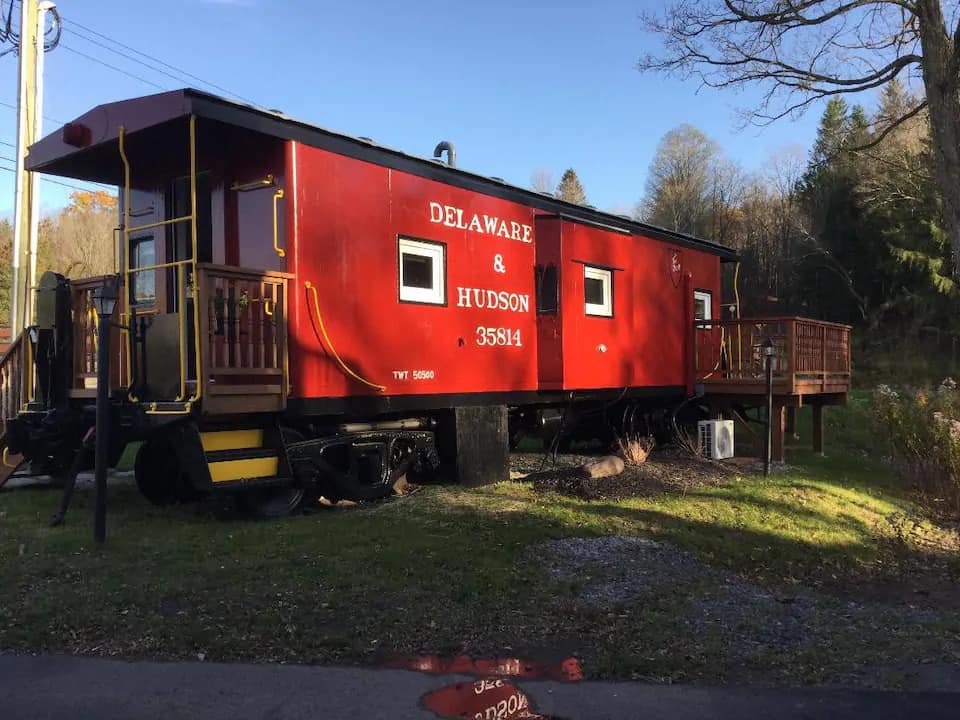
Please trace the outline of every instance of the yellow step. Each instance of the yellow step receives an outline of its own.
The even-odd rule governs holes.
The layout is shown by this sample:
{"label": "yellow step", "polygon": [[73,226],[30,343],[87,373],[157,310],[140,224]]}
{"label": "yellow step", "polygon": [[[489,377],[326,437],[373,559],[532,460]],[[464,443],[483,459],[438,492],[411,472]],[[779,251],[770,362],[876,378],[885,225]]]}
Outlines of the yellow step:
{"label": "yellow step", "polygon": [[204,452],[212,452],[259,448],[263,447],[264,433],[263,429],[246,429],[242,430],[214,431],[201,433],[201,441]]}
{"label": "yellow step", "polygon": [[258,478],[268,478],[277,476],[279,461],[277,456],[263,457],[225,460],[210,462],[208,466],[212,483],[217,483]]}

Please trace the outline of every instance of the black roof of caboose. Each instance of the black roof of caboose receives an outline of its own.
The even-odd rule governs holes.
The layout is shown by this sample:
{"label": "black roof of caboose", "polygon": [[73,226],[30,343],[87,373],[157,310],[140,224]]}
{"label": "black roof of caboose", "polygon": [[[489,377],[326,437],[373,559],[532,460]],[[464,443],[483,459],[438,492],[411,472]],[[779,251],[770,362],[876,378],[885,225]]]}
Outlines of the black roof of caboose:
{"label": "black roof of caboose", "polygon": [[[382,146],[368,139],[337,133],[273,111],[238,102],[193,89],[181,89],[97,106],[63,128],[48,135],[30,148],[27,169],[55,175],[122,185],[123,170],[117,147],[118,126],[123,125],[132,142],[136,134],[149,128],[182,142],[182,133],[173,131],[190,115],[277,138],[291,140],[454,186],[520,203],[551,214],[625,233],[643,235],[718,255],[725,260],[737,259],[736,251],[726,246],[690,235],[639,222],[627,217],[564,201],[549,195],[509,184],[501,180],[447,165],[435,159],[420,157]],[[65,129],[71,125],[90,129],[90,144],[80,149],[66,142]],[[150,138],[154,147],[163,142],[162,136]]]}

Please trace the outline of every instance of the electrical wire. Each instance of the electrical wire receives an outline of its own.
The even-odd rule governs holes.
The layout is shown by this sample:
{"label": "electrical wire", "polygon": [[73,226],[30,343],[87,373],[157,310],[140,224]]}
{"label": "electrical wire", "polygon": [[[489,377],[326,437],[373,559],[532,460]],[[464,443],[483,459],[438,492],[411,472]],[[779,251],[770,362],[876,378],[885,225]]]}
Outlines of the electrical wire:
{"label": "electrical wire", "polygon": [[133,73],[131,73],[115,65],[113,65],[93,56],[61,43],[60,46],[62,49],[77,55],[95,63],[99,64],[158,89],[166,92],[167,88],[153,82]]}
{"label": "electrical wire", "polygon": [[111,47],[106,44],[82,34],[68,27],[66,31],[94,45],[114,54],[136,63],[172,79],[178,82],[183,82],[183,78],[156,67],[134,57],[122,51]]}
{"label": "electrical wire", "polygon": [[[92,192],[93,189],[69,183],[43,176],[39,179],[44,182],[58,185],[82,192]],[[6,166],[0,165],[0,171],[5,171],[16,175],[16,169]],[[106,188],[114,187],[100,183],[96,183],[92,181],[80,181],[89,183],[102,186]],[[12,159],[0,157],[0,160],[12,161],[10,160]]]}
{"label": "electrical wire", "polygon": [[221,86],[206,80],[190,72],[121,42],[74,20],[62,17],[66,31],[120,55],[119,51],[113,50],[77,32],[76,28],[102,39],[116,46],[176,73],[181,77],[174,76],[151,65],[128,55],[123,55],[131,60],[181,82],[187,79],[198,82],[232,97],[242,100],[251,104],[256,104],[252,100]]}
{"label": "electrical wire", "polygon": [[[61,120],[51,117],[47,115],[43,115],[43,118],[52,122],[62,125],[66,124],[66,121]],[[17,105],[8,102],[0,101],[0,106],[9,108],[14,110],[18,110]]]}
{"label": "electrical wire", "polygon": [[[2,2],[0,2],[0,42],[10,42],[12,47],[0,53],[0,57],[19,49],[21,33],[14,30],[13,21],[13,10],[15,4],[20,4],[21,0],[10,0],[5,13]],[[55,5],[45,12],[53,19],[49,28],[44,28],[43,34],[44,40],[44,50],[49,51],[57,47],[62,35],[62,19]]]}

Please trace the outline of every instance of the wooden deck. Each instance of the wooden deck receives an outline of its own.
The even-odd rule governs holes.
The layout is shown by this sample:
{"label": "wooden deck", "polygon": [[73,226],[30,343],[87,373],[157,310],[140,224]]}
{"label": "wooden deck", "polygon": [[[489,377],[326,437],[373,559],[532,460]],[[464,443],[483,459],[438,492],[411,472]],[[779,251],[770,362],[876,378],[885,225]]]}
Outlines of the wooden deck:
{"label": "wooden deck", "polygon": [[851,373],[850,348],[851,326],[797,317],[773,317],[731,320],[701,321],[696,322],[695,363],[696,381],[703,384],[707,393],[734,396],[766,395],[764,344],[769,339],[774,345],[773,372],[774,396],[795,399],[797,405],[812,396],[845,396],[850,389]]}
{"label": "wooden deck", "polygon": [[[288,274],[201,263],[197,268],[202,389],[200,404],[205,414],[281,411],[285,408],[288,386],[285,375],[288,362],[286,332]],[[104,283],[105,277],[70,280],[74,328],[74,380],[68,394],[74,398],[94,398],[96,394],[97,362],[96,349],[96,317],[92,302],[93,291]],[[116,326],[111,333],[111,389],[116,396],[125,397],[131,380],[128,359],[131,353],[129,333]],[[187,387],[189,395],[196,392],[196,360],[188,337],[188,355],[183,361],[188,370]],[[118,326],[128,323],[127,293],[121,291],[117,310]],[[155,307],[137,312],[149,323],[158,314]],[[158,272],[157,283],[166,278]],[[192,334],[192,321],[185,331]]]}
{"label": "wooden deck", "polygon": [[851,384],[851,326],[797,317],[771,317],[730,320],[699,321],[695,323],[694,361],[696,383],[702,384],[706,398],[717,415],[733,418],[755,434],[744,418],[747,409],[765,407],[766,397],[765,344],[769,339],[774,346],[773,367],[773,460],[783,461],[785,452],[785,435],[795,433],[795,409],[806,404],[812,406],[813,449],[818,452],[824,451],[823,406],[845,403]]}

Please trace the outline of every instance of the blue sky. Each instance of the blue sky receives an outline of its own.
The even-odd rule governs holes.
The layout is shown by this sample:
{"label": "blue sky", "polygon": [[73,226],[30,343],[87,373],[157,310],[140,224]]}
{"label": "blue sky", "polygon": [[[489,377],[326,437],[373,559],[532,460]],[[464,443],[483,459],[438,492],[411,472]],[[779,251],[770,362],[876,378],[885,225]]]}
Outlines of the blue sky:
{"label": "blue sky", "polygon": [[[470,2],[415,0],[388,2],[299,0],[59,0],[65,28],[61,46],[47,56],[45,115],[64,122],[100,103],[160,91],[155,87],[77,55],[81,51],[167,89],[193,84],[167,77],[85,40],[72,20],[258,103],[328,128],[362,136],[411,153],[429,155],[440,138],[455,142],[460,166],[526,186],[537,168],[551,169],[557,179],[567,166],[576,168],[592,205],[609,210],[628,211],[642,195],[647,168],[660,136],[681,123],[690,122],[717,139],[728,155],[749,169],[761,166],[771,150],[812,141],[820,108],[799,120],[769,127],[740,129],[735,110],[755,99],[754,93],[733,94],[635,71],[637,59],[658,41],[643,32],[638,14],[661,3],[644,0]],[[16,55],[0,57],[0,103],[16,101]],[[0,213],[9,213],[13,203],[12,173],[0,172]],[[45,183],[42,203],[46,210],[63,204],[70,190]],[[15,111],[0,105],[0,141],[14,141]],[[12,157],[13,150],[4,144],[0,156]],[[55,125],[47,119],[45,133]]]}

